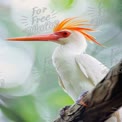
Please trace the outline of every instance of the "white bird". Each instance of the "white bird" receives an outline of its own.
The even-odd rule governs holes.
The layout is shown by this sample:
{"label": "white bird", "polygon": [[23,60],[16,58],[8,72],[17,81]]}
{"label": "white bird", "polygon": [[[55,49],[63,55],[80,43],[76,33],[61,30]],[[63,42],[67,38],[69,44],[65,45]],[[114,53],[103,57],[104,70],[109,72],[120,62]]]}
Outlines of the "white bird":
{"label": "white bird", "polygon": [[[71,96],[74,101],[76,101],[80,94],[86,91],[90,91],[91,90],[105,77],[109,70],[109,69],[96,59],[90,55],[86,54],[87,44],[87,40],[88,40],[102,46],[99,42],[97,42],[95,38],[86,32],[93,31],[95,30],[81,26],[84,26],[88,24],[85,24],[86,21],[74,18],[68,18],[59,23],[54,29],[54,33],[52,34],[47,35],[43,35],[27,37],[10,38],[7,40],[20,41],[35,41],[33,40],[40,41],[52,41],[57,43],[60,44],[55,50],[52,58],[54,67],[55,67],[59,77],[60,84],[67,93]],[[114,115],[108,120],[105,122],[120,122],[119,118],[117,114],[116,115],[112,114]]]}

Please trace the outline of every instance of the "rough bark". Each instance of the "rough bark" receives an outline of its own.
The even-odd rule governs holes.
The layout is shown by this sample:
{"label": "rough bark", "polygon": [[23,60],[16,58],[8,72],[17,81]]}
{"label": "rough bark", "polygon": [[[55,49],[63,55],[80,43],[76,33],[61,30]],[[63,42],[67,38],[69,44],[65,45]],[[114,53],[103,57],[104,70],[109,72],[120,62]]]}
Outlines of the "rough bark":
{"label": "rough bark", "polygon": [[71,106],[65,108],[61,110],[60,115],[60,117],[56,120],[53,122],[103,122],[109,118],[110,118],[111,115],[122,106],[122,60],[120,63],[113,67],[103,80],[94,88],[94,90],[89,93],[88,93],[84,96],[83,96],[82,100],[86,102],[85,103],[89,106],[85,107],[81,105],[80,106],[80,101]]}

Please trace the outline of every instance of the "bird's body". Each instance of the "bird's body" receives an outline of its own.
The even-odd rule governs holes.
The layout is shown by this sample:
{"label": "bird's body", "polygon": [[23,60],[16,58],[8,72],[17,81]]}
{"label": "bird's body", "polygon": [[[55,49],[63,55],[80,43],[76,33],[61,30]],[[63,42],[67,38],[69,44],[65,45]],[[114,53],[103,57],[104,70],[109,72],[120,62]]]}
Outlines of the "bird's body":
{"label": "bird's body", "polygon": [[89,82],[88,78],[86,78],[86,76],[81,72],[79,67],[77,63],[75,58],[77,58],[75,57],[79,55],[76,55],[68,54],[60,50],[62,49],[59,48],[58,47],[53,55],[53,63],[58,73],[59,77],[59,82],[60,84],[69,95],[70,96],[71,96],[73,100],[76,100],[82,91],[83,92],[87,90],[85,89],[89,89],[94,88],[94,84],[90,83]]}
{"label": "bird's body", "polygon": [[[79,34],[81,33],[75,32],[77,35],[77,39],[79,39],[79,40],[72,41],[72,43],[65,45],[61,45],[55,49],[54,53],[53,54],[53,64],[57,71],[59,76],[59,80],[60,84],[67,93],[71,96],[73,100],[77,100],[78,96],[82,93],[88,90],[89,91],[93,89],[96,85],[99,82],[103,79],[109,70],[109,69],[93,57],[85,53],[85,50],[87,46],[86,41],[84,37]],[[80,39],[81,38],[82,38],[81,41],[79,41]],[[79,36],[80,38],[78,38],[78,34]],[[85,48],[82,48],[83,47]]]}

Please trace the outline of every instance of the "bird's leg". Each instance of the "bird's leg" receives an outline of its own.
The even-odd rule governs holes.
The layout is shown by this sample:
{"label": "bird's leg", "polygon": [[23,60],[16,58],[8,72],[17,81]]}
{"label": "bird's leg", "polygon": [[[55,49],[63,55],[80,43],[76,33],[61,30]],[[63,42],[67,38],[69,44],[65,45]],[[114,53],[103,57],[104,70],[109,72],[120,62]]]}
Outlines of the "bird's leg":
{"label": "bird's leg", "polygon": [[81,94],[76,102],[77,104],[81,104],[83,106],[87,107],[88,105],[82,100],[84,96],[85,97],[88,92],[89,91],[86,91]]}
{"label": "bird's leg", "polygon": [[[87,91],[86,91],[81,94],[76,102],[76,103],[81,105],[85,107],[89,106],[82,100],[84,96],[87,96],[85,95],[89,92]],[[60,114],[61,118],[63,118],[65,114],[65,112],[71,107],[69,106],[65,106],[64,108],[60,110]]]}

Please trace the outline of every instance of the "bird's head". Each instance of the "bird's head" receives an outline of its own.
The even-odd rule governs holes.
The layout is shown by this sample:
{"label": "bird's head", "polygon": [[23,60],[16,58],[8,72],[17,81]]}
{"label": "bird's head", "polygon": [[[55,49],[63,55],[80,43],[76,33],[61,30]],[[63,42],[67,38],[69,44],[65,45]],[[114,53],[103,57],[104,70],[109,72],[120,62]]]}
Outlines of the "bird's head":
{"label": "bird's head", "polygon": [[20,37],[12,38],[8,38],[8,40],[13,41],[50,41],[58,43],[64,45],[76,40],[80,40],[79,41],[83,39],[84,38],[99,45],[102,45],[98,42],[97,42],[95,38],[86,32],[90,32],[94,31],[93,29],[84,27],[83,26],[89,25],[85,23],[87,22],[86,20],[82,20],[77,18],[69,18],[67,19],[66,19],[62,21],[54,27],[53,32],[52,34],[43,35],[39,35],[26,37]]}

